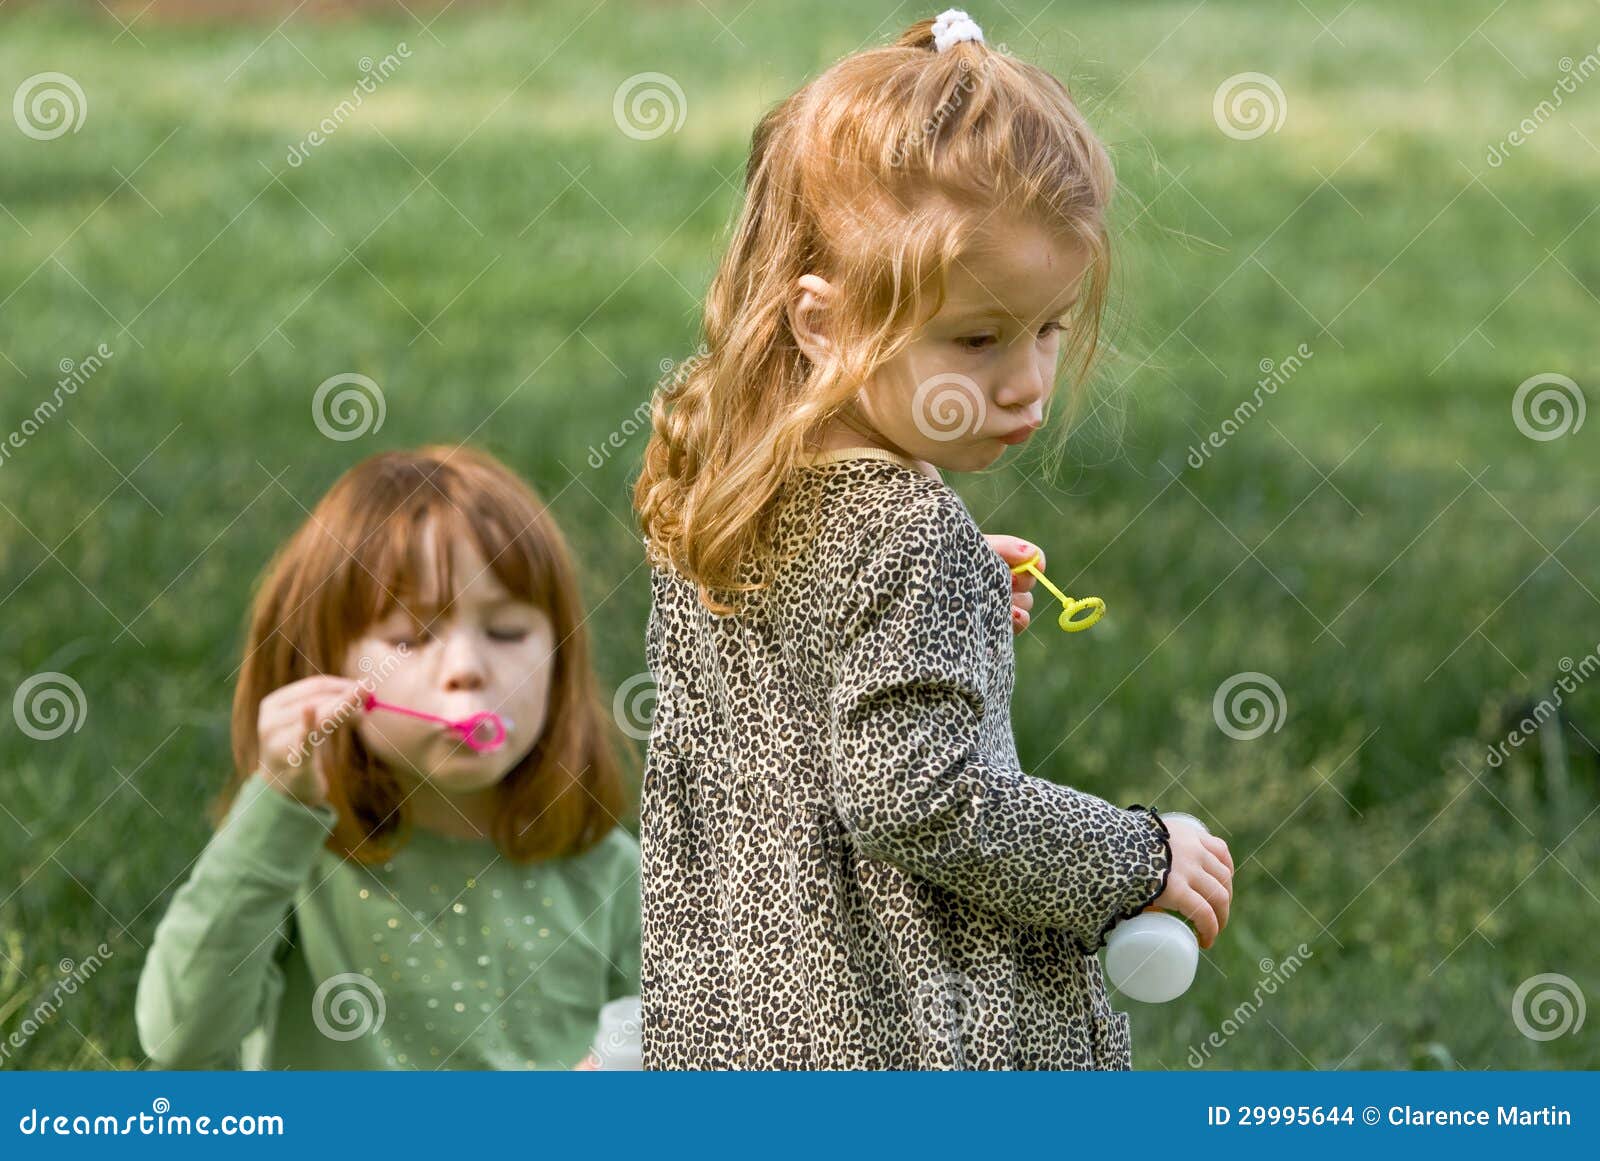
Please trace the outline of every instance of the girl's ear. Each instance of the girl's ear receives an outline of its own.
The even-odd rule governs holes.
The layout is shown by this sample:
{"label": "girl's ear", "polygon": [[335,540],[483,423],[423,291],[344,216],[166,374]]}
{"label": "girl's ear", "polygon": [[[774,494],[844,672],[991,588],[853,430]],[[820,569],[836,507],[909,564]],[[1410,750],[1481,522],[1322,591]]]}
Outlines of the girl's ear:
{"label": "girl's ear", "polygon": [[832,353],[832,346],[826,334],[826,313],[832,298],[833,289],[827,281],[815,274],[805,274],[796,279],[795,290],[788,303],[787,314],[791,330],[801,351],[814,363],[824,363]]}

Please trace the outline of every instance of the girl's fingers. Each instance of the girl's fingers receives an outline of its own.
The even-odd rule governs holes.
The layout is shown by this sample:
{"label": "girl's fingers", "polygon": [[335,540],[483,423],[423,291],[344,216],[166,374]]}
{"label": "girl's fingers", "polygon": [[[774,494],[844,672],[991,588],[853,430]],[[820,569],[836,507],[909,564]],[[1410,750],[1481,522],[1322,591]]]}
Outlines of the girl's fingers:
{"label": "girl's fingers", "polygon": [[[1041,550],[1036,546],[1018,537],[1001,534],[985,535],[986,540],[1008,566],[1014,567],[1032,558],[1038,558],[1035,562],[1042,571],[1045,567],[1045,559]],[[1029,584],[1034,583],[1031,573],[1014,574],[1014,585],[1019,578]]]}
{"label": "girl's fingers", "polygon": [[[356,682],[336,677],[333,685],[309,687],[270,706],[266,698],[262,703],[260,724],[263,729],[281,724],[297,722],[308,705],[325,720],[331,719],[336,723],[349,711],[360,707],[366,691]],[[276,692],[280,693],[296,688],[292,686]]]}
{"label": "girl's fingers", "polygon": [[1227,888],[1227,884],[1212,877],[1206,884],[1205,897],[1211,900],[1211,906],[1216,914],[1216,925],[1219,931],[1227,926],[1227,914],[1234,903],[1234,893]]}
{"label": "girl's fingers", "polygon": [[298,722],[307,706],[315,707],[318,694],[313,693],[304,693],[274,701],[262,700],[260,712],[260,722],[263,727],[289,725],[293,725]]}
{"label": "girl's fingers", "polygon": [[318,743],[337,733],[349,724],[359,703],[359,697],[347,696],[335,700],[323,699],[308,704],[316,732]]}
{"label": "girl's fingers", "polygon": [[304,697],[331,691],[341,691],[356,684],[354,680],[335,675],[313,675],[287,684],[273,691],[267,696],[290,700],[297,700]]}
{"label": "girl's fingers", "polygon": [[[1012,586],[1013,592],[1025,592],[1036,586],[1039,580],[1031,569],[1012,573]],[[1045,570],[1045,562],[1041,553],[1034,562],[1041,572]],[[1007,562],[1013,565],[1018,564],[1025,560],[1030,559],[1029,555],[1025,554],[1017,560]]]}
{"label": "girl's fingers", "polygon": [[1202,840],[1209,851],[1226,865],[1230,874],[1234,872],[1234,864],[1226,842],[1217,836],[1208,834]]}
{"label": "girl's fingers", "polygon": [[1026,629],[1031,620],[1031,612],[1034,602],[1034,594],[1028,590],[1034,585],[1035,579],[1030,573],[1012,574],[1012,622],[1014,634],[1019,634]]}
{"label": "girl's fingers", "polygon": [[298,755],[302,762],[309,752],[309,736],[317,727],[316,706],[307,702],[301,709],[299,728],[287,747],[289,753]]}
{"label": "girl's fingers", "polygon": [[260,711],[263,719],[286,720],[292,721],[298,717],[301,705],[306,702],[354,694],[354,690],[360,688],[356,683],[347,679],[331,677],[314,677],[295,682],[273,691],[263,698]]}
{"label": "girl's fingers", "polygon": [[1191,888],[1179,897],[1180,910],[1195,924],[1201,947],[1209,949],[1215,940],[1220,930],[1217,917],[1211,905],[1203,895]]}
{"label": "girl's fingers", "polygon": [[310,697],[336,697],[353,696],[356,691],[360,689],[360,683],[353,679],[331,675],[316,675],[290,684],[275,692],[280,695],[286,695],[288,700],[299,700]]}
{"label": "girl's fingers", "polygon": [[330,724],[332,732],[341,729],[351,721],[355,711],[361,707],[366,695],[365,689],[357,685],[352,691],[328,703],[323,706],[323,720]]}
{"label": "girl's fingers", "polygon": [[1202,874],[1195,883],[1195,888],[1211,905],[1217,921],[1218,929],[1226,925],[1230,909],[1231,893],[1224,882],[1209,874]]}
{"label": "girl's fingers", "polygon": [[1221,883],[1231,900],[1233,892],[1233,873],[1231,869],[1214,855],[1207,851],[1203,857],[1205,869]]}

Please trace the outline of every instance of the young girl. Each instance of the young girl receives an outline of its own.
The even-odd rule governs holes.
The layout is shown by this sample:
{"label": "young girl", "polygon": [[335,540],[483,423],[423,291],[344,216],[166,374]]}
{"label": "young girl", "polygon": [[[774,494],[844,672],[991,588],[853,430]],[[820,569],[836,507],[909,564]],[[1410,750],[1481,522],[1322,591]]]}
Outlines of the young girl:
{"label": "young girl", "polygon": [[1083,372],[1093,354],[1110,257],[1103,219],[1114,179],[1106,154],[1057,80],[986,45],[972,20],[956,10],[911,26],[893,46],[852,54],[765,114],[753,135],[743,211],[706,303],[703,358],[656,403],[654,430],[635,494],[654,579],[646,649],[659,694],[642,787],[643,1047],[645,1068],[1131,1068],[1128,1017],[1110,1008],[1097,952],[1111,926],[1153,904],[1191,918],[1208,948],[1227,919],[1233,867],[1225,843],[1188,826],[1169,831],[1153,807],[1122,807],[1020,770],[1008,714],[1013,680],[1010,571],[938,472],[982,470],[1043,423],[1064,345]]}
{"label": "young girl", "polygon": [[[256,596],[233,706],[234,777],[213,810],[221,823],[158,927],[139,981],[135,1014],[143,1048],[156,1066],[352,1069],[572,1067],[584,1059],[603,1002],[638,992],[638,847],[618,822],[626,801],[607,714],[596,696],[577,581],[565,540],[541,501],[496,459],[464,447],[373,455],[344,474],[274,559]],[[368,697],[456,722],[484,712],[501,716],[504,743],[481,750],[437,722],[365,705]]]}

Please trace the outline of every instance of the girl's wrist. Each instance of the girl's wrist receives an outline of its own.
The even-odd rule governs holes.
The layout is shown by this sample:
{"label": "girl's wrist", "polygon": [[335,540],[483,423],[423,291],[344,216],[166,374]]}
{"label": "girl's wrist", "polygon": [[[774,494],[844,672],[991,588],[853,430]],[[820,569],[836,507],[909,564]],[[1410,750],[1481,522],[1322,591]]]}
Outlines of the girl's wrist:
{"label": "girl's wrist", "polygon": [[264,762],[258,769],[257,773],[268,785],[270,789],[284,797],[312,809],[329,806],[328,800],[320,791],[313,778],[310,786],[302,785],[294,770],[287,773],[273,771]]}

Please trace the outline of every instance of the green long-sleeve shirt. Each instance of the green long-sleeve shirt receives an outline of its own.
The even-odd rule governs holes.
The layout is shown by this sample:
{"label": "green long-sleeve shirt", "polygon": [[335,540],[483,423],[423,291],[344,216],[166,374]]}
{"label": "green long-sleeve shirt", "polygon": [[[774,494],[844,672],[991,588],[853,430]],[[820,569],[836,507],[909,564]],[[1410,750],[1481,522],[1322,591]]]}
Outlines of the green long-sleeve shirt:
{"label": "green long-sleeve shirt", "polygon": [[639,993],[638,842],[619,825],[583,854],[531,864],[512,864],[490,841],[451,837],[419,828],[387,864],[364,865],[339,857],[323,846],[336,815],[331,807],[308,807],[273,790],[258,775],[249,778],[157,928],[137,988],[136,1023],[143,1048],[155,1067],[350,1069],[568,1068],[579,1062],[594,1037],[600,1006],[609,999]]}

